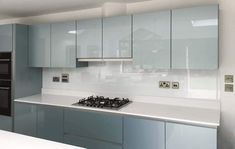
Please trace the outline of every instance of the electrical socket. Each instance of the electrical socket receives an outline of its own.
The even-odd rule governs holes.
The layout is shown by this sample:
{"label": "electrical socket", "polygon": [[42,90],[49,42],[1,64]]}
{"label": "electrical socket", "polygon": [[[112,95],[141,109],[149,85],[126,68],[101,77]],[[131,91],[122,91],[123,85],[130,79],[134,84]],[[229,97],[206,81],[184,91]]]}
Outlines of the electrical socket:
{"label": "electrical socket", "polygon": [[64,83],[69,83],[69,74],[65,73],[64,73],[60,76],[62,77],[61,81]]}
{"label": "electrical socket", "polygon": [[179,89],[179,82],[172,82],[172,89]]}
{"label": "electrical socket", "polygon": [[53,76],[52,81],[55,82],[60,82],[60,77],[56,76]]}
{"label": "electrical socket", "polygon": [[170,82],[168,81],[159,81],[159,88],[163,88],[168,89],[170,88]]}

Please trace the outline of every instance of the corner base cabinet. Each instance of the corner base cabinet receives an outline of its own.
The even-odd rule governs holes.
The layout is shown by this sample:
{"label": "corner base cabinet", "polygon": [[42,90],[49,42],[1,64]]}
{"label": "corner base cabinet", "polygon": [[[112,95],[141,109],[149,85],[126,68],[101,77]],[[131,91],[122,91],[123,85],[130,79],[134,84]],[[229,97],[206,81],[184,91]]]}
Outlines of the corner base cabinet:
{"label": "corner base cabinet", "polygon": [[203,127],[193,126],[181,124],[171,123],[166,123],[166,149],[217,149],[217,131],[216,129]]}

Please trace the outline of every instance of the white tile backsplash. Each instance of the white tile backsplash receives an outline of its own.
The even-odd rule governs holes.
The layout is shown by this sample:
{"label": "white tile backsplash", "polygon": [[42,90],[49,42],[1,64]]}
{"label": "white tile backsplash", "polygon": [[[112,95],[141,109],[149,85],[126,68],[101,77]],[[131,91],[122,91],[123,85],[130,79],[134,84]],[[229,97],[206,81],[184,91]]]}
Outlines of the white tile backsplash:
{"label": "white tile backsplash", "polygon": [[[68,69],[63,69],[57,68],[53,69],[49,68],[43,68],[43,89],[63,90],[84,92],[91,93],[97,95],[112,96],[131,97],[134,101],[136,97],[171,97],[178,98],[199,99],[218,100],[218,70],[195,70],[191,71],[183,70],[154,70],[150,72],[139,70],[133,67],[132,62],[90,62],[88,67],[84,68]],[[160,80],[167,81],[175,81],[180,83],[180,89],[161,89],[158,87],[158,83]],[[70,79],[70,83],[60,83],[52,82],[52,76],[61,76],[62,73],[69,73]]]}

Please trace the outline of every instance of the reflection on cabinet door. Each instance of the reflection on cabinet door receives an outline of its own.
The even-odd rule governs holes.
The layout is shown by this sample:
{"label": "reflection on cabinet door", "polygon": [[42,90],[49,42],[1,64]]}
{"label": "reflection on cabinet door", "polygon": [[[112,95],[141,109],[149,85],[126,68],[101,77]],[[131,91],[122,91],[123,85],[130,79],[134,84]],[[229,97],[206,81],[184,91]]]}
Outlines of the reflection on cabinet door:
{"label": "reflection on cabinet door", "polygon": [[93,58],[102,58],[102,19],[92,19],[90,20],[85,20],[77,21],[77,58],[88,58],[86,59]]}
{"label": "reflection on cabinet door", "polygon": [[170,11],[165,11],[161,12],[148,13],[133,15],[133,59],[134,63],[138,68],[145,69],[169,69],[170,67],[170,57],[171,59],[170,53],[171,55],[170,48],[170,18],[171,20],[170,14],[171,16]]}
{"label": "reflection on cabinet door", "polygon": [[65,67],[63,68],[70,67],[76,67],[76,25],[75,21],[70,21],[72,22],[55,23],[51,25],[51,66],[54,67]]}
{"label": "reflection on cabinet door", "polygon": [[11,52],[13,49],[13,25],[9,24],[10,25],[0,25],[0,52]]}
{"label": "reflection on cabinet door", "polygon": [[172,68],[175,69],[218,69],[218,5],[211,5],[213,6],[192,7],[194,8],[177,9],[172,11]]}
{"label": "reflection on cabinet door", "polygon": [[37,25],[33,25],[29,26],[29,65],[32,67],[50,67],[50,49],[50,24],[41,24]]}
{"label": "reflection on cabinet door", "polygon": [[15,109],[14,114],[15,112],[14,119],[14,130],[17,134],[18,133],[22,134],[36,137],[37,133],[36,135],[37,130],[36,132],[37,113],[37,109],[36,105],[29,104],[25,103],[15,103]]}
{"label": "reflection on cabinet door", "polygon": [[138,118],[124,117],[124,140],[123,149],[165,149],[165,126],[164,122],[155,121],[151,120],[142,119]]}
{"label": "reflection on cabinet door", "polygon": [[132,16],[118,16],[116,17],[104,18],[103,21],[103,57],[106,58],[131,58],[132,56],[132,47],[131,36],[132,20]]}
{"label": "reflection on cabinet door", "polygon": [[193,126],[180,124],[171,123],[167,123],[166,126],[166,149],[216,149],[217,147],[217,133],[216,129],[210,128]]}

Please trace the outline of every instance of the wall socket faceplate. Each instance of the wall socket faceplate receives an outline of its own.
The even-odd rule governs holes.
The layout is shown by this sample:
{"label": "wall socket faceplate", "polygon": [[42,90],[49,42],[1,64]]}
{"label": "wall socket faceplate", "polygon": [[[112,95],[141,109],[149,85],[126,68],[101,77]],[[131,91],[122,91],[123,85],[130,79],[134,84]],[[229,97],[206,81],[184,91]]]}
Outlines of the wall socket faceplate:
{"label": "wall socket faceplate", "polygon": [[170,88],[170,81],[159,81],[159,88],[163,88],[168,89]]}
{"label": "wall socket faceplate", "polygon": [[53,76],[52,81],[55,82],[60,82],[60,77],[58,76]]}
{"label": "wall socket faceplate", "polygon": [[62,79],[61,77],[61,82],[65,83],[69,83],[69,74],[65,73],[64,73],[61,75]]}
{"label": "wall socket faceplate", "polygon": [[172,89],[179,89],[179,82],[172,82]]}

